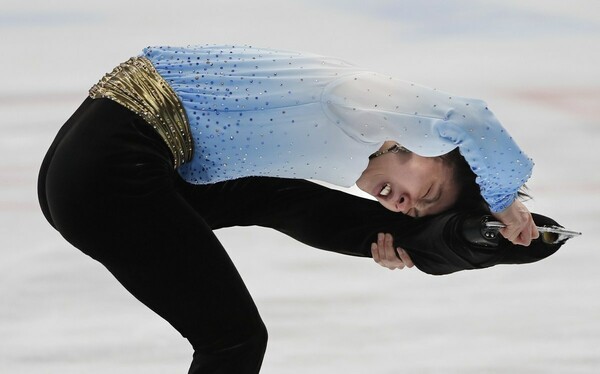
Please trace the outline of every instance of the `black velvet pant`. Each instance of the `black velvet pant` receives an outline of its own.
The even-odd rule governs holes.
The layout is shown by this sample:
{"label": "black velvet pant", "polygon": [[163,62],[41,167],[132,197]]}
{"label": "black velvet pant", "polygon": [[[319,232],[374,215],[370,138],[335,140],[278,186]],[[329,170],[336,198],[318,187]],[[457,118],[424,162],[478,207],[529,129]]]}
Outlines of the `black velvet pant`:
{"label": "black velvet pant", "polygon": [[[254,303],[236,269],[212,230],[237,225],[258,225],[275,229],[311,246],[344,254],[367,257],[378,232],[392,233],[396,245],[404,247],[420,270],[432,274],[446,274],[461,270],[483,268],[502,263],[524,263],[537,261],[555,252],[561,245],[548,245],[537,239],[528,247],[514,246],[504,239],[491,247],[471,244],[460,235],[464,220],[473,216],[472,212],[450,212],[432,217],[416,219],[386,210],[377,203],[302,180],[256,177],[198,186],[185,183],[173,169],[170,151],[153,129],[138,116],[108,99],[87,99],[61,129],[43,161],[38,186],[40,204],[47,219],[70,243],[101,263],[138,299],[173,325],[192,345],[195,351],[190,373],[258,373],[267,343],[267,332]],[[557,224],[546,217],[534,215],[537,224]]]}
{"label": "black velvet pant", "polygon": [[39,181],[41,206],[48,220],[70,243],[103,264],[134,296],[173,325],[193,345],[195,352],[190,373],[258,373],[267,343],[267,332],[254,303],[239,274],[212,230],[176,186],[180,181],[173,169],[170,152],[152,128],[139,117],[118,104],[106,99],[92,100],[88,98],[61,130],[44,160]]}

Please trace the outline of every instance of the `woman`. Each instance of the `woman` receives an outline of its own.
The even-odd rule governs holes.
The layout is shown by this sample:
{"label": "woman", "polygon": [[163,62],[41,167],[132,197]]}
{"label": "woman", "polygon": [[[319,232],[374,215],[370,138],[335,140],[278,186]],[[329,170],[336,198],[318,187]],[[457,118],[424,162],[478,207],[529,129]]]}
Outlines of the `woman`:
{"label": "woman", "polygon": [[[206,189],[214,191],[218,183],[248,176],[269,176],[319,179],[347,187],[356,183],[392,211],[417,216],[439,213],[461,202],[462,179],[456,177],[446,154],[458,146],[473,172],[482,195],[494,215],[508,226],[503,235],[513,242],[527,244],[537,235],[531,214],[515,199],[517,191],[529,177],[532,165],[482,102],[456,97],[361,70],[342,61],[318,56],[243,47],[146,48],[143,54],[120,65],[90,90],[90,95],[59,132],[42,165],[39,181],[40,202],[47,219],[70,243],[102,263],[137,298],[172,324],[193,346],[195,351],[190,373],[251,373],[259,371],[266,343],[266,329],[236,269],[212,231],[218,224],[208,218],[221,208],[208,209]],[[214,199],[254,201],[260,193],[260,187],[219,192]],[[293,220],[292,229],[283,222],[283,231],[299,237],[311,225]],[[218,212],[217,216],[237,224],[244,212]],[[411,232],[419,239],[419,227],[408,224],[401,236]],[[273,197],[295,198],[278,189]],[[321,248],[324,232],[313,242]],[[255,179],[254,184],[269,186],[264,180]],[[369,208],[367,220],[378,215]],[[312,193],[317,203],[322,192]]]}

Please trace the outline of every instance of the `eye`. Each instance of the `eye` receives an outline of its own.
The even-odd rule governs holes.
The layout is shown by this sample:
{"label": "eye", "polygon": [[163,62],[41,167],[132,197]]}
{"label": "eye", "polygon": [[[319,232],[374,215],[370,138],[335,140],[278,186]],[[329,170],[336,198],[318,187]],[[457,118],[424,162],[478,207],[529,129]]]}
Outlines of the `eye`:
{"label": "eye", "polygon": [[382,189],[379,194],[381,196],[388,196],[390,194],[391,190],[391,185],[388,183],[386,183]]}
{"label": "eye", "polygon": [[427,200],[427,197],[430,193],[433,187],[433,183],[426,192],[421,198],[420,200]]}

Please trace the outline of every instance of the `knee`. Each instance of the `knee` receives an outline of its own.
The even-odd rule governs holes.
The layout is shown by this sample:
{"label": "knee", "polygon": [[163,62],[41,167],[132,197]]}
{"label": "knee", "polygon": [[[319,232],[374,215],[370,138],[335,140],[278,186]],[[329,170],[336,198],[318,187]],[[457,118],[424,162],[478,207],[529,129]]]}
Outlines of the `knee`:
{"label": "knee", "polygon": [[256,350],[262,352],[261,356],[262,355],[263,355],[266,349],[267,344],[268,340],[268,332],[265,325],[261,321],[260,325],[257,329],[255,333],[250,340],[252,340],[250,344],[254,346]]}
{"label": "knee", "polygon": [[262,360],[266,350],[268,339],[268,332],[265,326],[262,322],[258,325],[254,332],[254,333],[247,337],[244,341],[239,344],[240,349],[241,357],[247,357],[248,362],[262,362]]}
{"label": "knee", "polygon": [[268,332],[263,322],[259,321],[251,330],[247,329],[243,334],[238,331],[237,333],[225,334],[220,337],[215,341],[208,344],[193,339],[189,339],[194,348],[194,367],[200,368],[217,364],[226,366],[233,365],[240,365],[247,368],[254,367],[259,368],[262,362],[266,349],[268,338]]}
{"label": "knee", "polygon": [[215,353],[228,351],[251,352],[259,353],[265,351],[268,339],[268,332],[262,320],[260,320],[250,325],[243,326],[246,328],[240,328],[227,332],[223,332],[218,338],[207,344],[194,344],[199,342],[189,339],[197,352],[211,352]]}

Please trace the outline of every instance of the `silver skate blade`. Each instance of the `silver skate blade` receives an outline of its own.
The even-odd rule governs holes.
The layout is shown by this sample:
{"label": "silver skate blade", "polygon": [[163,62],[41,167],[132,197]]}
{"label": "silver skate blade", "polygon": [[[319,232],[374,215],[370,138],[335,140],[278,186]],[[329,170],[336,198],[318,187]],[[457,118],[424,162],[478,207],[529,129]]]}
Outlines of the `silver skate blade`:
{"label": "silver skate blade", "polygon": [[[537,226],[537,228],[540,233],[541,238],[545,243],[552,244],[564,243],[567,240],[582,234],[581,232],[571,231],[558,226]],[[486,228],[498,230],[507,226],[502,223],[497,221],[489,221],[484,223]]]}

